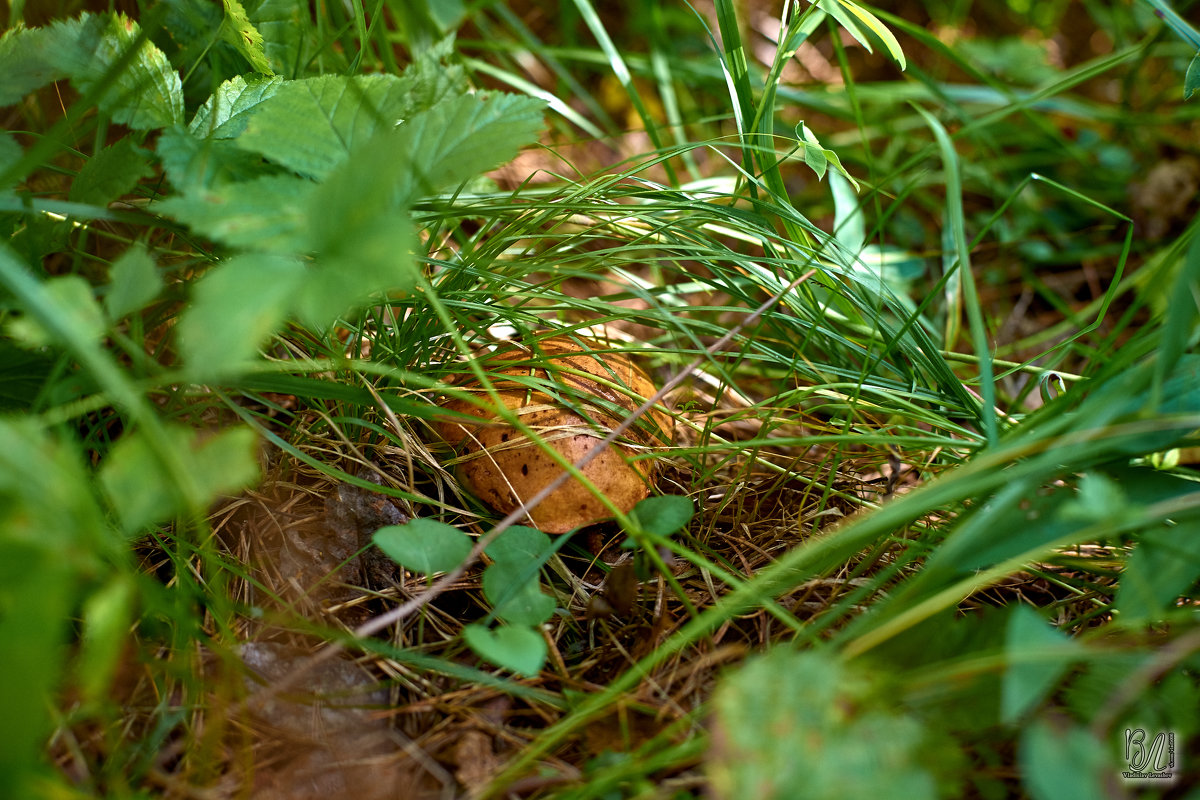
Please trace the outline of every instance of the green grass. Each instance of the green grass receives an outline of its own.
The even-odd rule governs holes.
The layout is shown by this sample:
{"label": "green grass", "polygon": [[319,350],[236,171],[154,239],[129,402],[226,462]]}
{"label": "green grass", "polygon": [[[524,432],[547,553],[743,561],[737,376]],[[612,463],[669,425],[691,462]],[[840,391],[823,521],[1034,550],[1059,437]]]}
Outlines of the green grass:
{"label": "green grass", "polygon": [[[0,636],[10,678],[0,684],[0,796],[242,796],[267,786],[297,792],[305,764],[319,765],[350,795],[403,785],[485,797],[739,797],[954,796],[1103,797],[1125,771],[1153,767],[1160,733],[1176,735],[1177,781],[1143,780],[1136,789],[1159,797],[1196,783],[1197,581],[1195,431],[1199,430],[1195,214],[1134,188],[1160,166],[1187,185],[1195,106],[1181,99],[1191,53],[1186,22],[1164,27],[1148,4],[1108,9],[1043,4],[1026,15],[966,2],[927,10],[822,3],[773,20],[762,4],[636,4],[619,12],[580,0],[545,15],[521,4],[353,3],[320,6],[258,0],[242,22],[205,3],[146,5],[136,22],[62,6],[50,19],[14,4],[0,50],[5,126],[0,145]],[[600,337],[667,387],[676,441],[656,454],[655,498],[583,534],[552,538],[492,512],[460,485],[432,429],[440,399],[501,379],[470,356],[481,344],[544,333]]]}

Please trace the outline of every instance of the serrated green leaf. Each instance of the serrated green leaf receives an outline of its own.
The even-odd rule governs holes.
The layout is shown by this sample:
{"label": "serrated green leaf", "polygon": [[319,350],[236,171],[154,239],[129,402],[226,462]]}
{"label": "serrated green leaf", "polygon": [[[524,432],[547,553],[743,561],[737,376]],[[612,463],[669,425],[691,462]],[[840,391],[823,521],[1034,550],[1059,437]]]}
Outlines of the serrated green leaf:
{"label": "serrated green leaf", "polygon": [[87,161],[71,185],[68,196],[71,201],[102,206],[130,192],[140,180],[153,174],[149,161],[149,152],[137,146],[131,137],[124,137],[111,145],[100,150]]}
{"label": "serrated green leaf", "polygon": [[221,30],[222,38],[233,45],[246,59],[255,71],[264,74],[274,74],[263,46],[263,35],[253,26],[239,0],[223,0],[225,15]]}
{"label": "serrated green leaf", "polygon": [[1007,628],[1005,648],[1007,664],[1002,683],[1001,718],[1006,723],[1015,723],[1043,699],[1070,667],[1078,648],[1077,643],[1051,626],[1031,608],[1018,604],[1011,610]]}
{"label": "serrated green leaf", "polygon": [[117,320],[149,303],[161,290],[163,283],[153,260],[141,245],[128,248],[113,264],[110,271],[110,285],[104,300],[105,308],[110,320]]}
{"label": "serrated green leaf", "polygon": [[[107,326],[106,320],[93,295],[92,288],[84,278],[75,274],[50,279],[43,284],[45,301],[55,312],[58,324],[69,328],[73,338],[96,340],[102,336]],[[61,343],[58,337],[45,329],[31,316],[24,316],[9,322],[9,333],[30,346],[42,346]]]}
{"label": "serrated green leaf", "polygon": [[694,504],[690,498],[673,495],[646,498],[634,506],[630,514],[641,528],[661,536],[668,536],[680,530],[686,526],[695,513]]}
{"label": "serrated green leaf", "polygon": [[308,0],[260,0],[249,11],[249,18],[263,37],[264,51],[274,72],[287,78],[301,77],[310,65],[310,61],[320,46],[314,26]]}
{"label": "serrated green leaf", "polygon": [[1084,728],[1064,720],[1049,721],[1039,720],[1023,728],[1019,746],[1019,760],[1023,786],[1035,800],[1092,800],[1110,795],[1105,788],[1106,780],[1114,777],[1117,772],[1116,765],[1112,763],[1104,745]]}
{"label": "serrated green leaf", "polygon": [[196,112],[187,129],[193,136],[220,139],[235,138],[243,132],[248,124],[251,116],[265,100],[273,96],[285,82],[279,76],[267,77],[251,76],[249,80],[242,76],[236,76],[221,84],[216,91]]}
{"label": "serrated green leaf", "polygon": [[504,626],[491,630],[479,624],[469,624],[463,628],[464,639],[476,653],[489,662],[530,678],[537,677],[545,662],[548,650],[545,640],[538,631],[526,627]]}
{"label": "serrated green leaf", "polygon": [[170,197],[156,204],[153,208],[186,224],[197,232],[231,246],[277,253],[303,253],[311,249],[308,227],[307,202],[316,185],[309,181],[288,175],[270,175],[250,181],[220,184],[205,191],[185,196]]}
{"label": "serrated green leaf", "polygon": [[237,140],[240,146],[298,173],[321,179],[346,160],[353,149],[366,143],[378,132],[389,128],[399,121],[408,105],[409,84],[397,76],[387,75],[355,76],[326,75],[321,77],[285,83],[259,105],[244,132]]}
{"label": "serrated green leaf", "polygon": [[426,518],[418,518],[402,525],[388,526],[377,530],[373,536],[374,544],[391,559],[407,569],[427,576],[450,571],[464,562],[473,548],[473,540],[464,532],[445,523]]}
{"label": "serrated green leaf", "polygon": [[[159,137],[156,150],[167,177],[175,188],[186,195],[199,195],[205,190],[214,189],[228,183],[245,183],[271,175],[274,170],[267,168],[256,154],[238,148],[231,139],[197,138],[178,125],[164,131]],[[290,179],[295,180],[294,176],[286,175]]]}
{"label": "serrated green leaf", "polygon": [[[137,431],[123,435],[106,458],[100,469],[100,480],[127,534],[136,536],[151,524],[165,521],[182,514],[200,511],[188,507],[180,492],[170,483],[160,467],[161,461],[143,432]],[[258,464],[255,456],[256,436],[249,428],[234,428],[207,437],[181,425],[163,428],[169,444],[183,459],[194,481],[206,498],[211,499],[246,488],[258,478]]]}
{"label": "serrated green leaf", "polygon": [[498,562],[491,565],[483,572],[482,583],[484,594],[498,618],[511,625],[537,626],[549,619],[553,614],[556,604],[553,598],[541,591],[537,569],[529,578],[527,565],[523,567],[507,562]]}
{"label": "serrated green leaf", "polygon": [[812,800],[877,797],[936,798],[938,785],[924,765],[954,759],[955,751],[931,755],[928,735],[917,719],[896,713],[893,705],[874,696],[865,676],[839,660],[819,652],[799,652],[779,646],[762,657],[747,660],[723,679],[714,695],[713,706],[718,734],[706,760],[713,796],[722,800],[780,800],[796,797],[797,787],[803,787],[802,796]]}
{"label": "serrated green leaf", "polygon": [[[4,78],[0,83],[0,107],[14,104],[32,92],[54,81],[65,77],[66,73],[51,57],[51,37],[45,28],[28,29],[15,27],[6,31],[0,38],[0,73]],[[55,26],[74,29],[76,36],[82,23],[78,20],[58,21]]]}
{"label": "serrated green leaf", "polygon": [[134,586],[126,575],[119,573],[85,599],[82,614],[82,634],[79,656],[75,665],[78,684],[85,704],[95,704],[105,697],[113,680],[131,621],[134,595]]}
{"label": "serrated green leaf", "polygon": [[396,188],[400,203],[408,204],[419,196],[455,186],[481,173],[510,161],[522,147],[535,142],[543,124],[544,101],[528,97],[504,94],[475,94],[448,99],[414,115],[390,134],[394,139],[394,152],[407,160],[410,168],[403,173]]}
{"label": "serrated green leaf", "polygon": [[[64,25],[47,28],[47,58],[66,75],[80,92],[86,93],[105,81],[111,81],[98,100],[98,106],[116,121],[138,130],[161,128],[183,122],[183,99],[181,78],[162,52],[148,40],[139,41],[141,34],[138,24],[122,14],[85,15],[81,16],[79,26]],[[127,52],[136,45],[136,50],[131,62],[117,73],[116,68]]]}
{"label": "serrated green leaf", "polygon": [[259,346],[283,323],[293,296],[306,277],[305,267],[294,258],[268,254],[243,254],[232,258],[215,267],[198,282],[193,291],[191,304],[179,321],[179,344],[186,370],[195,380],[212,380],[244,370],[256,358]]}

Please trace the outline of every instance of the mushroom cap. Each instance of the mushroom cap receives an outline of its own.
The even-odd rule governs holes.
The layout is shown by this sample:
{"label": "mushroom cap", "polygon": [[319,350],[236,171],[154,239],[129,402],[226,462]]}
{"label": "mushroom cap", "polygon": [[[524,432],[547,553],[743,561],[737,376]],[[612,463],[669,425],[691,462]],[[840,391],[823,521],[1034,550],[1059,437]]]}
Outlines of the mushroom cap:
{"label": "mushroom cap", "polygon": [[[435,432],[457,453],[457,476],[470,491],[499,513],[510,513],[556,478],[562,469],[544,449],[552,448],[573,464],[657,390],[646,374],[625,355],[607,351],[601,342],[556,334],[529,345],[507,344],[492,352],[476,354],[505,407],[515,412],[542,442],[534,441],[502,419],[487,392],[472,377],[457,387],[472,393],[476,402],[460,398],[446,398],[441,407],[449,413],[477,418],[478,422],[447,416],[434,423]],[[626,513],[649,494],[654,462],[648,459],[629,461],[627,456],[671,442],[675,422],[670,415],[654,409],[631,427],[624,437],[585,465],[581,471],[615,506]],[[578,480],[571,478],[533,509],[529,522],[547,533],[562,533],[611,516],[609,509]]]}

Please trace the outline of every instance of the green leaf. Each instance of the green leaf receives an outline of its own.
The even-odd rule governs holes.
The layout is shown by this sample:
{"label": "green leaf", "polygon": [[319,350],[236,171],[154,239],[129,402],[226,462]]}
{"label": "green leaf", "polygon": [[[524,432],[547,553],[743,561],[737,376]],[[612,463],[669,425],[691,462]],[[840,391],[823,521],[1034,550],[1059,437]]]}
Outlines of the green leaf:
{"label": "green leaf", "polygon": [[554,599],[541,591],[537,569],[530,577],[528,566],[505,561],[493,563],[484,572],[482,579],[483,592],[498,618],[512,625],[538,626],[553,615],[556,605]]}
{"label": "green leaf", "polygon": [[[92,288],[85,279],[77,275],[68,275],[50,279],[43,284],[44,292],[43,299],[56,317],[56,324],[69,329],[68,338],[99,340],[107,328],[107,322],[93,295]],[[66,340],[49,332],[31,316],[23,316],[9,323],[9,333],[30,346],[45,346],[51,344],[62,344]]]}
{"label": "green leaf", "polygon": [[259,105],[244,132],[237,140],[240,146],[301,174],[322,178],[347,159],[353,149],[371,139],[377,132],[391,128],[401,119],[408,106],[409,83],[396,76],[388,75],[354,76],[325,75],[321,77],[284,83]]}
{"label": "green leaf", "polygon": [[1002,684],[1002,720],[1007,723],[1015,723],[1044,698],[1069,668],[1078,650],[1077,643],[1051,626],[1039,615],[1026,605],[1017,605],[1010,613],[1005,646],[1007,665]]}
{"label": "green leaf", "polygon": [[[122,14],[93,15],[84,13],[78,26],[62,25],[48,28],[47,57],[68,76],[79,91],[85,94],[103,82],[111,81],[98,100],[99,107],[111,115],[113,120],[138,130],[161,128],[183,122],[183,100],[181,79],[162,52],[147,39],[142,38],[138,24]],[[136,47],[132,60],[119,71],[114,71],[127,52]]]}
{"label": "green leaf", "polygon": [[396,159],[377,142],[358,150],[313,191],[308,204],[308,230],[316,256],[316,267],[310,280],[302,289],[296,308],[300,317],[316,327],[324,327],[331,319],[376,293],[395,290],[408,291],[415,286],[417,274],[412,253],[418,240],[406,213],[395,204],[394,194],[404,161]]}
{"label": "green leaf", "polygon": [[104,699],[111,685],[131,623],[134,594],[134,585],[125,575],[118,573],[105,585],[88,596],[83,604],[81,645],[76,667],[77,679],[85,704],[95,704]]}
{"label": "green leaf", "polygon": [[411,571],[427,575],[448,572],[464,562],[472,550],[473,542],[470,536],[458,529],[445,523],[425,518],[418,518],[402,525],[389,526],[379,529],[373,536],[373,541],[389,558]]}
{"label": "green leaf", "polygon": [[1200,53],[1197,53],[1192,59],[1186,72],[1184,90],[1184,99],[1189,101],[1200,87]]}
{"label": "green leaf", "polygon": [[516,156],[522,146],[535,142],[543,124],[544,101],[529,97],[505,94],[473,94],[446,100],[414,115],[388,135],[394,143],[393,150],[397,157],[406,159],[407,168],[400,176],[396,194],[401,203],[408,204],[419,196],[455,186],[483,172],[506,163]]}
{"label": "green leaf", "polygon": [[308,0],[261,0],[249,11],[249,18],[263,37],[263,47],[273,71],[288,78],[300,76],[309,66],[309,62],[319,47]]}
{"label": "green leaf", "polygon": [[895,37],[875,16],[851,0],[817,0],[817,5],[832,16],[869,52],[873,52],[870,42],[860,26],[864,26],[882,41],[892,57],[899,65],[902,70],[906,68],[906,61],[903,51]]}
{"label": "green leaf", "polygon": [[282,77],[236,76],[221,84],[216,91],[196,112],[188,126],[188,131],[195,137],[209,137],[217,139],[235,138],[244,132],[252,115],[264,101],[274,95],[284,83]]}
{"label": "green leaf", "polygon": [[1176,602],[1192,588],[1200,577],[1200,538],[1185,526],[1171,526],[1150,529],[1142,534],[1121,575],[1116,597],[1116,607],[1124,624],[1144,623],[1161,621],[1176,609]]}
{"label": "green leaf", "polygon": [[[188,508],[184,499],[162,471],[159,458],[142,431],[124,434],[114,446],[101,467],[100,480],[128,535],[138,535],[149,525],[201,510]],[[196,484],[205,497],[211,499],[246,488],[258,478],[258,464],[255,456],[256,440],[254,432],[247,428],[234,428],[208,437],[181,426],[164,428],[170,446],[183,458]]]}
{"label": "green leaf", "polygon": [[540,567],[554,553],[554,547],[548,535],[541,531],[527,526],[514,525],[503,532],[485,548],[486,555],[498,563],[527,567],[532,570],[531,574],[535,574]]}
{"label": "green leaf", "polygon": [[1049,721],[1039,720],[1023,728],[1019,746],[1019,763],[1024,787],[1035,800],[1090,800],[1109,796],[1105,786],[1106,779],[1117,775],[1117,766],[1111,762],[1104,745],[1084,728],[1064,720]]}
{"label": "green leaf", "polygon": [[238,0],[223,0],[225,15],[221,30],[222,38],[233,45],[246,59],[257,73],[274,74],[263,46],[263,36],[254,26],[248,18],[245,10]]}
{"label": "green leaf", "polygon": [[1059,513],[1061,519],[1086,523],[1098,522],[1107,519],[1117,519],[1128,515],[1132,509],[1131,505],[1121,486],[1104,473],[1097,471],[1092,471],[1085,474],[1080,478],[1076,497],[1063,503]]}
{"label": "green leaf", "polygon": [[684,528],[694,515],[694,504],[690,498],[673,495],[646,498],[639,503],[631,510],[631,516],[639,527],[645,530],[666,537]]}
{"label": "green leaf", "polygon": [[[46,29],[13,27],[0,36],[0,73],[4,78],[0,83],[0,107],[14,104],[32,92],[54,81],[65,77],[65,72],[51,57],[51,36]],[[75,29],[76,35],[81,23],[78,19],[55,23],[59,27]]]}
{"label": "green leaf", "polygon": [[822,146],[814,133],[802,120],[796,127],[796,137],[801,147],[804,161],[817,175],[819,180],[824,177],[829,164],[833,165],[834,169],[850,182],[856,192],[860,190],[860,185],[841,164],[840,159],[835,152]]}
{"label": "green leaf", "polygon": [[232,258],[215,267],[198,282],[193,291],[191,306],[186,310],[179,324],[179,346],[188,373],[196,380],[211,380],[242,371],[256,359],[259,346],[283,324],[293,295],[306,278],[304,266],[294,258],[264,254],[243,254]]}
{"label": "green leaf", "polygon": [[19,347],[9,340],[0,339],[0,413],[30,408],[50,375],[55,360],[44,353]]}
{"label": "green leaf", "polygon": [[102,149],[86,162],[71,186],[68,196],[71,201],[102,206],[130,192],[140,180],[153,174],[148,161],[150,153],[136,145],[131,137],[125,137]]}
{"label": "green leaf", "polygon": [[890,698],[874,694],[866,675],[821,652],[801,652],[778,646],[764,656],[750,659],[722,679],[713,698],[716,733],[707,761],[713,796],[722,800],[780,800],[796,797],[797,787],[803,787],[802,796],[811,800],[878,797],[937,798],[937,780],[922,764],[953,763],[957,751],[932,752],[932,740],[916,719],[895,712]]}
{"label": "green leaf", "polygon": [[463,634],[465,641],[479,656],[494,664],[530,678],[537,677],[546,660],[548,650],[545,640],[538,631],[524,627],[502,626],[492,630],[482,625],[474,623],[464,627]]}
{"label": "green leaf", "polygon": [[156,204],[153,208],[186,224],[197,232],[231,246],[277,253],[303,253],[310,249],[306,203],[316,186],[309,181],[292,176],[273,175],[235,184],[222,184],[195,194],[171,197]]}
{"label": "green leaf", "polygon": [[139,244],[126,250],[112,265],[110,271],[110,285],[104,300],[105,308],[110,319],[115,321],[134,311],[140,309],[156,297],[164,285],[153,260],[146,251],[145,247]]}
{"label": "green leaf", "polygon": [[[156,150],[167,177],[176,188],[190,197],[189,203],[200,202],[202,192],[233,182],[247,183],[275,170],[265,166],[258,156],[239,148],[231,139],[197,138],[178,125],[164,131],[159,137]],[[212,214],[212,209],[205,209],[205,219]],[[259,212],[272,210],[267,206]],[[299,180],[289,175],[290,180]]]}

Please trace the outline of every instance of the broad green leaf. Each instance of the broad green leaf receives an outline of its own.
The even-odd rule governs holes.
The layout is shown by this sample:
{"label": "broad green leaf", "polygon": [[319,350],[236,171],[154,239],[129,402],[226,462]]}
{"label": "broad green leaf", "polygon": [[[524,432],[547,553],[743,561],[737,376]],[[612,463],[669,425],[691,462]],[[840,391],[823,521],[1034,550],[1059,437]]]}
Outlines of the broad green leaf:
{"label": "broad green leaf", "polygon": [[545,640],[538,631],[527,627],[503,626],[491,629],[479,624],[469,624],[463,628],[464,639],[476,653],[489,662],[530,678],[537,677],[544,665],[548,650]]}
{"label": "broad green leaf", "polygon": [[137,23],[121,14],[92,15],[84,13],[78,27],[64,26],[48,29],[48,58],[69,77],[78,90],[85,93],[109,81],[97,104],[116,121],[138,130],[161,128],[183,122],[183,100],[181,79],[164,54],[150,40],[142,40],[130,62],[122,69],[115,71],[125,54],[136,45],[142,35]]}
{"label": "broad green leaf", "polygon": [[1019,761],[1024,789],[1036,800],[1090,800],[1110,796],[1105,787],[1106,780],[1117,776],[1118,768],[1109,757],[1104,744],[1089,733],[1087,729],[1065,720],[1038,720],[1023,728],[1019,745]]}
{"label": "broad green leaf", "polygon": [[1003,677],[1002,720],[1007,723],[1015,723],[1041,701],[1071,666],[1079,648],[1076,642],[1048,624],[1040,615],[1026,605],[1016,605],[1010,613],[1005,645],[1007,666]]}
{"label": "broad green leaf", "polygon": [[110,688],[131,623],[134,594],[134,585],[126,575],[118,573],[84,600],[82,618],[82,638],[75,672],[85,704],[95,704],[102,700]]}
{"label": "broad green leaf", "polygon": [[401,120],[408,103],[409,84],[397,76],[387,75],[355,76],[326,75],[321,77],[284,83],[259,105],[244,132],[237,140],[240,146],[299,173],[321,179],[346,160],[352,150],[368,141],[378,132],[389,129]]}
{"label": "broad green leaf", "polygon": [[357,151],[313,191],[307,207],[307,228],[315,254],[316,266],[309,281],[302,288],[296,310],[301,319],[317,327],[324,327],[335,317],[380,292],[412,290],[417,274],[412,252],[416,245],[416,236],[408,216],[394,201],[395,185],[403,171],[404,159],[394,159],[377,141]]}
{"label": "broad green leaf", "polygon": [[[98,340],[106,330],[107,322],[93,295],[92,288],[85,279],[77,275],[69,275],[50,279],[43,284],[43,300],[54,312],[56,325],[70,330],[69,338]],[[47,330],[30,315],[11,320],[8,328],[9,332],[24,343],[33,346],[43,346],[63,343],[59,336]]]}
{"label": "broad green leaf", "polygon": [[[142,431],[123,434],[101,465],[100,480],[127,534],[138,535],[149,525],[166,521],[176,516],[202,510],[187,508],[185,500],[163,472],[158,456]],[[246,488],[258,478],[258,467],[255,451],[255,433],[247,428],[233,428],[208,437],[187,428],[172,426],[164,429],[169,441],[165,443],[180,454],[203,495],[210,499]]]}
{"label": "broad green leaf", "polygon": [[505,622],[514,625],[537,626],[549,619],[552,615],[556,606],[554,599],[540,590],[539,571],[534,568],[532,577],[528,575],[528,564],[522,565],[511,562],[496,562],[485,570],[482,579],[483,591],[496,616]]}
{"label": "broad green leaf", "polygon": [[143,246],[137,245],[126,250],[113,264],[110,269],[110,285],[104,299],[105,310],[111,320],[117,320],[134,311],[140,309],[156,297],[162,287],[163,283],[154,262]]}
{"label": "broad green leaf", "polygon": [[264,74],[274,74],[263,46],[263,36],[254,26],[249,19],[244,8],[238,0],[223,0],[225,16],[221,31],[222,37],[233,45],[246,59],[255,71]]}
{"label": "broad green leaf", "polygon": [[641,501],[631,510],[631,516],[641,528],[664,537],[673,534],[685,527],[694,515],[694,504],[690,498],[674,495],[651,497]]}
{"label": "broad green leaf", "polygon": [[309,221],[306,204],[315,187],[310,181],[287,175],[272,175],[236,184],[225,183],[191,195],[170,197],[154,205],[154,209],[186,224],[197,232],[231,246],[268,252],[289,253],[307,252],[310,248]]}
{"label": "broad green leaf", "polygon": [[137,146],[131,137],[127,136],[98,152],[87,161],[71,185],[68,196],[71,201],[103,206],[130,192],[140,180],[153,174],[149,161],[150,153]]}
{"label": "broad green leaf", "polygon": [[234,257],[211,269],[194,288],[191,303],[179,322],[179,345],[186,370],[195,380],[211,380],[242,371],[255,360],[260,346],[283,323],[294,294],[307,277],[305,267],[294,258],[264,254],[244,254]]}
{"label": "broad green leaf", "polygon": [[278,76],[270,77],[250,76],[249,80],[244,76],[238,75],[222,83],[217,90],[196,112],[188,126],[188,131],[195,137],[209,137],[217,139],[235,138],[244,132],[252,115],[266,99],[272,96],[284,84],[284,80]]}
{"label": "broad green leaf", "polygon": [[1200,87],[1200,53],[1197,53],[1190,62],[1185,76],[1184,95],[1184,100],[1190,100]]}
{"label": "broad green leaf", "polygon": [[1115,519],[1127,515],[1131,509],[1130,503],[1121,486],[1104,473],[1097,471],[1092,471],[1085,474],[1080,478],[1076,497],[1062,503],[1060,514],[1062,519],[1089,523],[1109,519]]}
{"label": "broad green leaf", "polygon": [[373,536],[374,544],[390,558],[408,570],[428,576],[449,571],[463,563],[473,549],[473,540],[464,532],[445,523],[426,518],[418,518],[402,525],[388,526],[377,530]]}
{"label": "broad green leaf", "polygon": [[[0,75],[5,76],[0,82],[0,107],[14,104],[30,93],[54,81],[65,77],[65,72],[52,57],[51,43],[52,37],[45,28],[27,29],[13,26],[0,37]],[[81,23],[78,19],[55,22],[56,27],[73,29],[76,36]]]}
{"label": "broad green leaf", "polygon": [[932,740],[917,720],[899,713],[889,698],[875,695],[866,675],[821,652],[801,652],[778,646],[763,656],[747,660],[722,678],[713,700],[716,730],[707,760],[712,795],[721,800],[783,800],[797,796],[797,787],[803,787],[802,796],[812,800],[878,797],[937,798],[937,780],[924,765],[955,762],[957,751],[933,752]]}
{"label": "broad green leaf", "polygon": [[310,61],[318,49],[319,45],[308,0],[260,0],[253,3],[248,15],[250,20],[263,37],[263,49],[274,72],[288,78],[301,77],[310,67]]}
{"label": "broad green leaf", "polygon": [[1200,537],[1195,534],[1193,521],[1192,526],[1178,525],[1155,528],[1143,533],[1129,558],[1121,575],[1116,597],[1116,607],[1124,624],[1159,622],[1177,609],[1176,602],[1189,591],[1200,577]]}
{"label": "broad green leaf", "polygon": [[390,134],[397,157],[405,158],[409,167],[400,177],[396,193],[402,203],[409,203],[419,196],[454,187],[481,173],[510,161],[522,147],[535,141],[543,125],[542,112],[546,104],[539,99],[507,94],[475,94],[449,99],[416,114]]}
{"label": "broad green leaf", "polygon": [[536,576],[537,570],[552,554],[554,550],[553,545],[548,535],[541,531],[527,526],[514,525],[501,533],[485,550],[485,554],[496,562],[526,567]]}
{"label": "broad green leaf", "polygon": [[51,373],[54,361],[48,354],[23,348],[6,339],[0,339],[0,412],[8,412],[30,408]]}
{"label": "broad green leaf", "polygon": [[[159,136],[156,149],[167,177],[177,190],[197,200],[202,192],[229,183],[247,183],[279,170],[267,168],[256,154],[242,150],[232,140],[215,138],[197,138],[178,125],[166,130]],[[294,176],[286,175],[290,180],[297,180]],[[262,211],[272,210],[268,204]]]}

